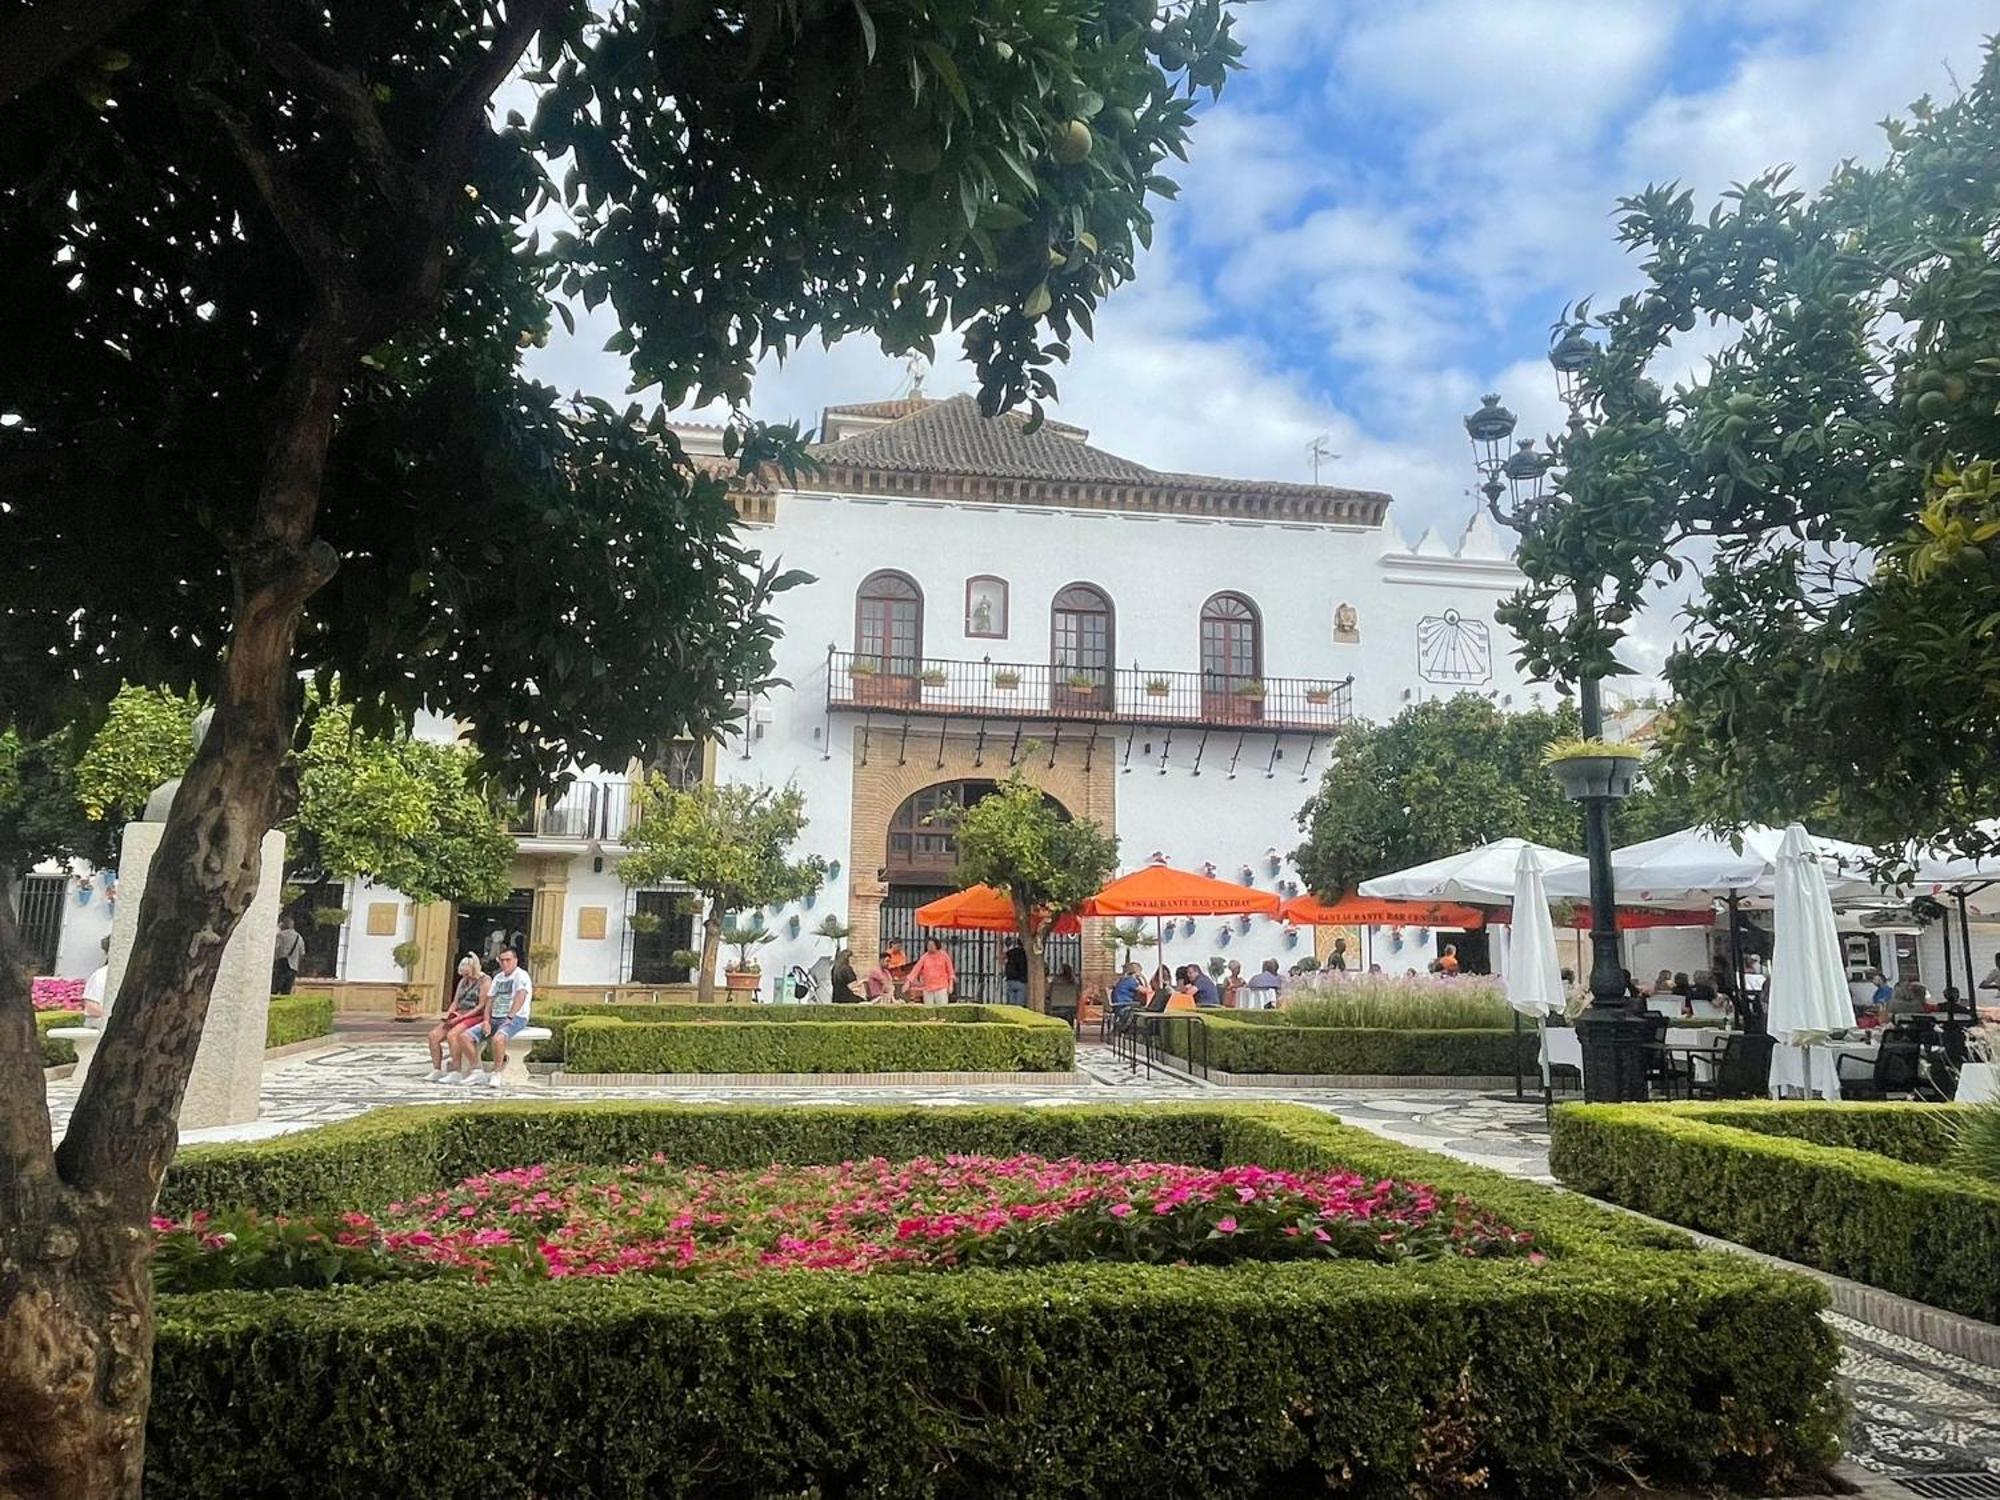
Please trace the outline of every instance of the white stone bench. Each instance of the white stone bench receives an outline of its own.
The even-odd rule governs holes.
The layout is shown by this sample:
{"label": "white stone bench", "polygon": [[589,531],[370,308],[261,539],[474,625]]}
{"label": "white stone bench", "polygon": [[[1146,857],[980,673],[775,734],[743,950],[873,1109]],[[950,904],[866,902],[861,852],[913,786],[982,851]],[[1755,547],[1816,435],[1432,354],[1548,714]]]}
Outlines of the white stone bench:
{"label": "white stone bench", "polygon": [[96,1046],[102,1035],[101,1029],[87,1026],[51,1027],[45,1034],[49,1037],[71,1043],[76,1053],[77,1059],[70,1080],[80,1087],[88,1071]]}
{"label": "white stone bench", "polygon": [[550,1039],[554,1033],[548,1028],[530,1023],[508,1040],[505,1068],[501,1070],[501,1080],[510,1082],[518,1080],[524,1071],[526,1058],[534,1043]]}

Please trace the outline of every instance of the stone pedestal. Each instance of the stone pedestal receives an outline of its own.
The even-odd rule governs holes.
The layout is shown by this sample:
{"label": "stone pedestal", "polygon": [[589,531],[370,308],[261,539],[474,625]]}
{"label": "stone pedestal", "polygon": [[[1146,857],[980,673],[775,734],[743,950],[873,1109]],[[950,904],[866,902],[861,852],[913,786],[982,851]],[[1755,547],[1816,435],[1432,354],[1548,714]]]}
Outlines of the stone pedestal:
{"label": "stone pedestal", "polygon": [[[259,889],[224,950],[178,1122],[183,1130],[252,1121],[257,1119],[275,938],[283,879],[285,838],[273,831],[263,838]],[[119,900],[108,959],[107,1001],[116,996],[131,950],[138,913],[165,824],[135,821],[125,827],[121,849]]]}

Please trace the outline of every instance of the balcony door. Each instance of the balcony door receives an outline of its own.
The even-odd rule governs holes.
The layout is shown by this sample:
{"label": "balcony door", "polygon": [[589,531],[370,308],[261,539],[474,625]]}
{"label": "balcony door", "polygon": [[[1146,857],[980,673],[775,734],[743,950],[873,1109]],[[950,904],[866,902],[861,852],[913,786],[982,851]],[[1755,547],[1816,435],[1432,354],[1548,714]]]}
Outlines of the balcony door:
{"label": "balcony door", "polygon": [[1203,607],[1200,623],[1201,668],[1204,718],[1231,722],[1262,718],[1261,631],[1258,615],[1248,600],[1232,592],[1213,595]]}
{"label": "balcony door", "polygon": [[1058,592],[1053,603],[1051,642],[1052,692],[1055,706],[1104,712],[1112,708],[1112,665],[1114,657],[1113,615],[1108,598],[1095,586],[1075,583]]}
{"label": "balcony door", "polygon": [[870,576],[862,585],[857,597],[854,691],[858,700],[901,704],[915,700],[921,663],[923,600],[919,587],[903,574],[884,571]]}

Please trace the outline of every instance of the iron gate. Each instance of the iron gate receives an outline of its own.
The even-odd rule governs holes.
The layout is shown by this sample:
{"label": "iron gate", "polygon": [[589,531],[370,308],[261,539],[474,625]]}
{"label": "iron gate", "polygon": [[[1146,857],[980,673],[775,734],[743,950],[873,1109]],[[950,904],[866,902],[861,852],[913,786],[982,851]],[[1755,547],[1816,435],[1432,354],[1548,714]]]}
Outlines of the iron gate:
{"label": "iron gate", "polygon": [[[958,977],[957,998],[997,1004],[1005,1001],[1003,960],[1008,934],[922,927],[915,919],[916,910],[934,900],[954,893],[957,887],[892,884],[881,908],[880,937],[882,948],[898,941],[913,961],[929,938],[938,937],[951,954]],[[1050,936],[1045,941],[1045,959],[1052,978],[1068,963],[1079,977],[1082,971],[1081,936]],[[857,954],[857,967],[865,972],[868,965]]]}
{"label": "iron gate", "polygon": [[18,930],[20,939],[27,953],[30,972],[34,975],[54,975],[59,947],[66,880],[62,875],[31,875],[20,880],[18,888]]}

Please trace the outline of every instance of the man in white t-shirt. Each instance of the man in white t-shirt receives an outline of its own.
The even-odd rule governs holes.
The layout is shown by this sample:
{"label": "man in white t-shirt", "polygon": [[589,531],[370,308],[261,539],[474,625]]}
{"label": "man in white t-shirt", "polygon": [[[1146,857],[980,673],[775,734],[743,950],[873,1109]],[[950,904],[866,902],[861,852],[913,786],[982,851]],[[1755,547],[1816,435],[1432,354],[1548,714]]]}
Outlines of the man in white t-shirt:
{"label": "man in white t-shirt", "polygon": [[[519,966],[519,953],[511,946],[500,950],[498,971],[492,978],[485,1016],[475,1024],[460,1028],[451,1039],[458,1065],[455,1074],[448,1074],[442,1081],[448,1083],[470,1082],[498,1088],[506,1063],[507,1042],[529,1024],[533,990],[531,976]],[[480,1074],[478,1058],[481,1046],[490,1042],[494,1064],[490,1073]]]}
{"label": "man in white t-shirt", "polygon": [[86,1025],[95,1029],[102,1029],[107,1015],[105,996],[108,983],[108,951],[110,938],[107,934],[100,942],[106,961],[97,966],[85,980],[82,996],[84,1021]]}

